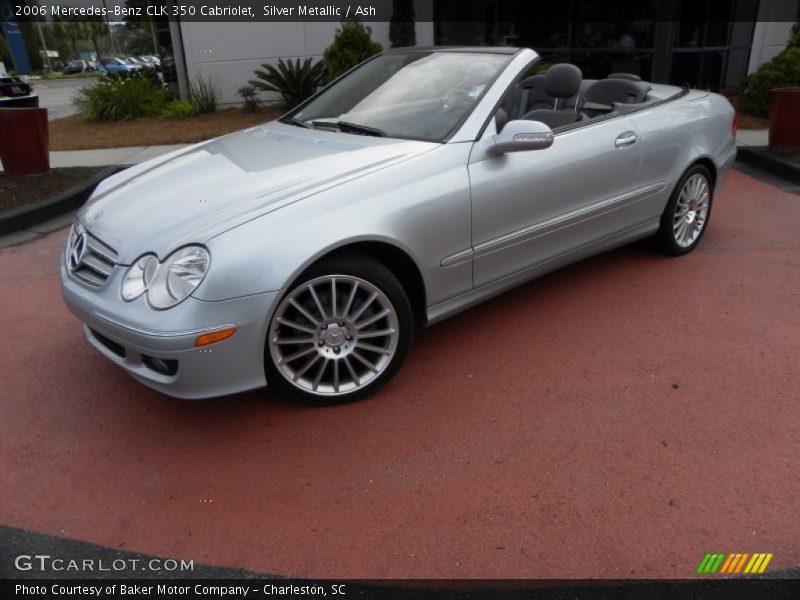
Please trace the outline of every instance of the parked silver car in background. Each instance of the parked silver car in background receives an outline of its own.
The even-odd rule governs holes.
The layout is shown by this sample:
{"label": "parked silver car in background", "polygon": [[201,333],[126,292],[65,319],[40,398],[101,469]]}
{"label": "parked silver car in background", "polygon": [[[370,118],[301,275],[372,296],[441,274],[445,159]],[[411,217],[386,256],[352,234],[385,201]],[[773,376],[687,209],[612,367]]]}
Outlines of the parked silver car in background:
{"label": "parked silver car in background", "polygon": [[269,385],[296,399],[318,404],[346,403],[374,392],[396,373],[407,354],[415,328],[438,321],[520,283],[574,261],[643,238],[653,237],[662,251],[678,256],[696,247],[709,221],[713,195],[735,160],[734,111],[723,97],[707,92],[646,83],[631,75],[613,74],[601,81],[583,80],[579,68],[566,64],[554,65],[544,74],[529,75],[540,60],[534,50],[503,48],[396,49],[370,59],[279,120],[187,148],[131,168],[103,181],[74,221],[60,263],[63,296],[94,347],[140,381],[169,395],[186,398],[212,397]]}

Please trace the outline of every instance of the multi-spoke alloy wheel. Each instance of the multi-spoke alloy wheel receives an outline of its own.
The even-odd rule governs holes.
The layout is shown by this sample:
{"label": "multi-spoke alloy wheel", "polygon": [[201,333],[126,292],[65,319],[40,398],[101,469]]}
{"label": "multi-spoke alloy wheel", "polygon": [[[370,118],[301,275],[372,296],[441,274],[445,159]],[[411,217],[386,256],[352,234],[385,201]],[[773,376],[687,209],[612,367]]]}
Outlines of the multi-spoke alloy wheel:
{"label": "multi-spoke alloy wheel", "polygon": [[[297,285],[283,298],[274,315],[268,334],[268,350],[273,368],[289,386],[290,395],[314,402],[326,404],[348,401],[369,393],[381,385],[378,381],[393,365],[401,342],[401,331],[405,324],[389,294],[370,281],[358,275],[339,272],[314,277]],[[403,309],[409,311],[406,298],[402,295]],[[408,349],[405,342],[402,354]]]}
{"label": "multi-spoke alloy wheel", "polygon": [[675,189],[661,217],[660,229],[656,235],[656,240],[661,249],[668,254],[677,255],[684,254],[694,249],[705,231],[710,214],[712,203],[712,191],[711,176],[707,168],[699,164],[690,168],[682,177]]}
{"label": "multi-spoke alloy wheel", "polygon": [[676,243],[683,248],[689,247],[697,240],[705,225],[710,205],[710,191],[707,179],[701,173],[695,173],[683,185],[676,204],[673,221],[673,230]]}

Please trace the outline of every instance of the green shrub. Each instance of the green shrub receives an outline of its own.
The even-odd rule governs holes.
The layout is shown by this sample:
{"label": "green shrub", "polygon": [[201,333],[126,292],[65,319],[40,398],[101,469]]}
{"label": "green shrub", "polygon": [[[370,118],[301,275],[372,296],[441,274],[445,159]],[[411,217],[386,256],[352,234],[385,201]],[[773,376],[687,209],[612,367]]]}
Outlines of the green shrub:
{"label": "green shrub", "polygon": [[186,118],[196,116],[198,113],[197,108],[191,101],[185,101],[173,100],[166,105],[162,113],[162,116],[173,118]]}
{"label": "green shrub", "polygon": [[800,4],[798,4],[797,11],[797,19],[791,30],[791,33],[789,41],[787,45],[790,48],[795,48],[800,47]]}
{"label": "green shrub", "polygon": [[744,90],[738,97],[738,107],[745,112],[759,116],[768,116],[769,91],[774,88],[793,87],[800,86],[800,47],[788,47],[767,63],[763,64],[758,70],[747,77]]}
{"label": "green shrub", "polygon": [[533,67],[526,73],[526,78],[543,72],[548,70],[552,65],[551,63],[542,61],[543,62],[538,63]]}
{"label": "green shrub", "polygon": [[237,94],[244,100],[244,104],[241,110],[246,113],[251,113],[257,111],[260,101],[257,95],[257,89],[252,85],[241,86],[237,91]]}
{"label": "green shrub", "polygon": [[371,39],[372,29],[358,22],[343,22],[330,46],[324,51],[323,60],[325,67],[327,81],[331,81],[353,67],[374,55],[382,52],[382,46]]}
{"label": "green shrub", "polygon": [[173,96],[169,89],[154,75],[146,72],[137,72],[130,74],[111,74],[101,77],[96,84],[82,89],[78,93],[73,102],[84,116],[97,121],[116,121],[131,120],[144,116],[160,115]]}
{"label": "green shrub", "polygon": [[215,112],[217,109],[221,94],[218,83],[214,80],[206,80],[199,75],[194,81],[190,83],[188,93],[189,101],[194,107],[197,114],[201,114]]}
{"label": "green shrub", "polygon": [[313,94],[322,82],[324,67],[322,62],[312,63],[312,58],[307,58],[301,65],[300,58],[294,62],[290,59],[285,63],[281,58],[278,62],[277,67],[269,64],[262,64],[263,70],[255,70],[255,75],[260,79],[248,81],[251,85],[260,90],[276,92],[280,95],[285,108],[290,109],[296,106]]}

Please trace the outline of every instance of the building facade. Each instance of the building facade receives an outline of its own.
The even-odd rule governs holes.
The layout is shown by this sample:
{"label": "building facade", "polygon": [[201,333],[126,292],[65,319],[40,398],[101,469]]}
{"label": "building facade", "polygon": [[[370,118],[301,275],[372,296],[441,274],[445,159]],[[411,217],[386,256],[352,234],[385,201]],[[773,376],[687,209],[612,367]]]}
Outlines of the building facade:
{"label": "building facade", "polygon": [[[417,45],[498,45],[534,47],[548,63],[571,62],[581,67],[586,78],[601,78],[612,72],[632,72],[646,80],[715,90],[739,88],[749,74],[784,49],[797,14],[798,0],[562,0],[547,3],[528,0],[416,0],[418,14],[433,14],[433,21],[416,22]],[[223,103],[237,103],[236,90],[253,77],[253,71],[263,63],[276,63],[279,58],[319,58],[334,38],[338,22],[262,22],[256,23],[162,22],[159,36],[162,54],[174,55],[176,70],[175,80],[182,85],[198,77],[215,80],[221,88]],[[389,48],[388,22],[369,23],[375,40]]]}

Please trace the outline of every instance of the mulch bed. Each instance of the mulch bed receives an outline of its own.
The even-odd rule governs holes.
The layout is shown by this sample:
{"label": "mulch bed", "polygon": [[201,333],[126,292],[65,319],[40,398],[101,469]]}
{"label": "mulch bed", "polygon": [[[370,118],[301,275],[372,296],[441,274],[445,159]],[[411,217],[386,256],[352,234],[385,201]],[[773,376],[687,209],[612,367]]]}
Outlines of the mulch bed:
{"label": "mulch bed", "polygon": [[163,145],[199,142],[270,121],[283,114],[284,110],[273,107],[262,107],[256,112],[246,113],[236,107],[188,118],[146,117],[126,122],[92,122],[79,115],[49,121],[50,151],[97,149],[121,147]]}
{"label": "mulch bed", "polygon": [[769,129],[769,120],[766,118],[756,116],[741,112],[737,112],[738,129],[746,130]]}
{"label": "mulch bed", "polygon": [[29,176],[9,176],[4,172],[0,172],[0,213],[11,211],[52,197],[90,179],[108,168],[106,165],[101,167],[77,167],[52,169],[48,174]]}

